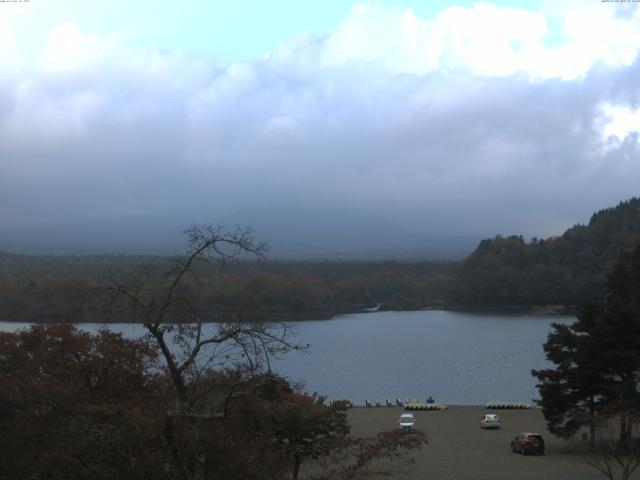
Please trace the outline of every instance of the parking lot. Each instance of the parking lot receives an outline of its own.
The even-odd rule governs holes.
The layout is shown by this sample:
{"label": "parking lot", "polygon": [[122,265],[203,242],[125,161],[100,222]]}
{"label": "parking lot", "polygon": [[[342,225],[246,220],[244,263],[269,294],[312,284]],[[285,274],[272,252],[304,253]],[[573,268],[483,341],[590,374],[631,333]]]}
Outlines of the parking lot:
{"label": "parking lot", "polygon": [[[578,440],[572,441],[559,440],[547,432],[541,411],[537,409],[521,410],[488,410],[480,406],[455,406],[443,411],[413,411],[418,428],[427,434],[429,445],[413,455],[415,462],[408,472],[397,474],[394,478],[429,480],[463,479],[484,480],[529,480],[596,480],[605,478],[592,467],[586,464]],[[403,409],[396,407],[366,408],[357,406],[348,412],[353,435],[370,436],[384,430],[398,428],[398,420]],[[544,456],[521,456],[510,451],[510,442],[519,433],[525,431],[541,433],[545,439],[546,451]],[[498,413],[501,423],[501,430],[484,430],[480,428],[480,419],[486,413]],[[631,478],[640,478],[639,471]]]}

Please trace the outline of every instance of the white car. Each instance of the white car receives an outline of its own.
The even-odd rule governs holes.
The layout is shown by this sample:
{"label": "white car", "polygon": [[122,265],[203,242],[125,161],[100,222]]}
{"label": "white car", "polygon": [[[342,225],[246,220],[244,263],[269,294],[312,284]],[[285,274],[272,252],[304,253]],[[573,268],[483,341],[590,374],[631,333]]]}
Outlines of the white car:
{"label": "white car", "polygon": [[401,430],[405,430],[409,431],[413,429],[415,426],[416,421],[415,420],[414,416],[410,413],[402,413],[399,422]]}
{"label": "white car", "polygon": [[500,426],[500,420],[497,414],[485,414],[481,419],[480,424],[481,428],[486,429],[494,428],[499,430]]}

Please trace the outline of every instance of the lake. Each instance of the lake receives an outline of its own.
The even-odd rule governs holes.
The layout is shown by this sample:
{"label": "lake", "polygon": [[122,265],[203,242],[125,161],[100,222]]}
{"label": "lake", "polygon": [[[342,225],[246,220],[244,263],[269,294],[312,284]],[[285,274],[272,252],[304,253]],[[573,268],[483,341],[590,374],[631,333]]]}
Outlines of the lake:
{"label": "lake", "polygon": [[[304,382],[308,391],[316,391],[333,399],[349,399],[357,404],[377,399],[396,398],[425,401],[430,394],[436,401],[449,404],[483,404],[493,401],[528,402],[537,397],[536,381],[529,372],[548,366],[542,347],[552,322],[571,323],[576,319],[569,317],[464,313],[435,310],[405,312],[387,311],[336,316],[330,320],[295,322],[299,342],[312,344],[309,353],[293,352],[273,363],[274,369],[294,382]],[[109,327],[130,336],[140,335],[143,329],[138,325],[116,324]],[[15,330],[25,324],[0,322],[0,330]],[[81,325],[93,331],[97,325]]]}

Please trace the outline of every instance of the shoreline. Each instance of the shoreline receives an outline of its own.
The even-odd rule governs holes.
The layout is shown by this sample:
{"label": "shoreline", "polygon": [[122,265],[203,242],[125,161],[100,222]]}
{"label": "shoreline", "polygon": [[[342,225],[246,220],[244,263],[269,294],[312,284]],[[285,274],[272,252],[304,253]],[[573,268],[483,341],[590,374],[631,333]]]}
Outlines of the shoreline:
{"label": "shoreline", "polygon": [[[330,312],[311,311],[306,314],[284,312],[280,314],[272,313],[266,314],[262,320],[236,320],[230,319],[215,321],[203,321],[202,324],[229,323],[281,323],[315,321],[329,321],[341,316],[360,314],[371,314],[381,312],[406,312],[429,311],[444,311],[456,313],[465,313],[481,315],[520,315],[537,316],[542,318],[559,316],[566,317],[576,316],[577,308],[568,306],[510,306],[502,307],[462,306],[457,305],[447,306],[431,306],[392,308],[382,306],[376,310],[369,310],[362,308],[350,310],[338,310]],[[66,321],[23,319],[0,319],[0,323],[43,324],[69,323],[74,325],[81,324],[141,324],[141,322],[123,321],[116,320],[112,321],[94,320],[83,319],[78,321]],[[276,319],[271,317],[281,317]]]}

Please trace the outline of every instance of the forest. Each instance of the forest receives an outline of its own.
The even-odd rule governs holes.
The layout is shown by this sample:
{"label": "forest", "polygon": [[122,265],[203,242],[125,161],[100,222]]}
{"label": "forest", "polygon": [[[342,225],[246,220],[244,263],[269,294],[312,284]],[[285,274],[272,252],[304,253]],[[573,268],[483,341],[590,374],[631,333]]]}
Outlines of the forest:
{"label": "forest", "polygon": [[[447,288],[454,264],[441,262],[275,262],[244,259],[224,265],[215,264],[206,266],[201,277],[205,288],[199,289],[200,301],[205,305],[211,319],[252,321],[321,319],[374,306],[384,302],[385,308],[412,309],[428,306],[443,307],[447,301]],[[104,321],[105,298],[101,294],[101,289],[116,272],[131,271],[142,265],[152,264],[159,266],[170,262],[171,258],[156,258],[140,256],[35,256],[0,253],[0,320],[35,322],[60,321]],[[128,321],[126,317],[111,320]]]}
{"label": "forest", "polygon": [[529,309],[536,306],[555,305],[567,312],[575,312],[578,307],[598,300],[605,289],[607,276],[622,255],[631,251],[640,243],[640,198],[633,198],[617,205],[594,213],[587,225],[576,225],[566,230],[562,236],[545,239],[532,238],[528,243],[520,236],[498,236],[491,240],[483,240],[475,251],[455,269],[450,290],[452,304],[482,307],[512,307]]}
{"label": "forest", "polygon": [[[577,307],[599,299],[605,287],[607,276],[617,259],[640,243],[640,199],[634,198],[594,213],[587,225],[575,225],[557,237],[527,240],[518,235],[496,237],[481,241],[477,248],[462,262],[418,261],[409,262],[319,261],[270,261],[267,254],[258,260],[246,258],[206,266],[199,279],[199,302],[208,313],[207,320],[258,321],[322,319],[341,313],[356,312],[380,303],[384,309],[406,310],[428,308],[471,309],[508,309],[539,313],[575,313]],[[62,256],[46,255],[28,255],[0,252],[0,320],[32,322],[66,321],[77,322],[99,322],[105,319],[105,299],[100,289],[118,272],[131,271],[146,265],[160,266],[172,262],[170,257],[111,255]],[[117,315],[109,317],[109,321],[128,321],[127,312],[122,310]]]}

